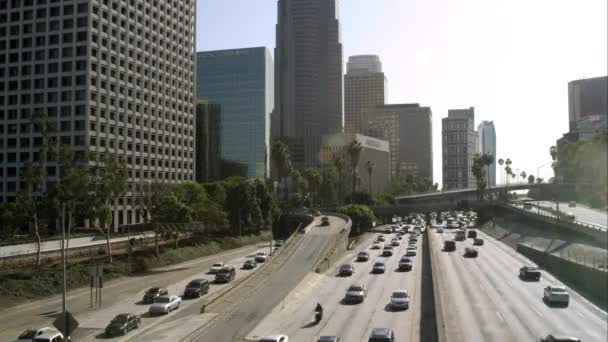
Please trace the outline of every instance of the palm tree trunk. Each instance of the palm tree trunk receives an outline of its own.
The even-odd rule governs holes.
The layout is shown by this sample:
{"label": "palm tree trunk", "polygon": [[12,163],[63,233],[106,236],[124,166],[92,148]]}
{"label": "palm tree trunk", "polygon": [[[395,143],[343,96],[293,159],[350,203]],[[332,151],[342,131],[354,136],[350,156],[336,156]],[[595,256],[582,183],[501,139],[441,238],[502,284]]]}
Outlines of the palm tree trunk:
{"label": "palm tree trunk", "polygon": [[68,222],[67,231],[66,250],[66,263],[69,263],[69,244],[71,235],[72,217],[72,213],[70,210],[68,213]]}
{"label": "palm tree trunk", "polygon": [[107,229],[106,230],[106,235],[105,233],[107,248],[108,258],[108,262],[111,263],[112,263],[112,252],[110,240],[110,227],[107,226],[103,228]]}
{"label": "palm tree trunk", "polygon": [[372,172],[369,172],[369,192],[371,196],[372,190]]}
{"label": "palm tree trunk", "polygon": [[36,266],[38,267],[40,266],[41,252],[41,237],[39,231],[39,226],[38,221],[37,214],[38,213],[34,212],[34,230],[36,249]]}

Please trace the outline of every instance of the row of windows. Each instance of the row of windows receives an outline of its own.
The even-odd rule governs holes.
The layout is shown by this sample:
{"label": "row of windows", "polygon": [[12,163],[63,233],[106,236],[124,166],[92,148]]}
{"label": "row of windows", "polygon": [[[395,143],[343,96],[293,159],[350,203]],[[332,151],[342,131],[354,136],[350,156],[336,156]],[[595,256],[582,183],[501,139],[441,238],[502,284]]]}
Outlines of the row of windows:
{"label": "row of windows", "polygon": [[42,89],[49,88],[53,89],[59,87],[86,86],[86,75],[77,75],[75,76],[49,77],[45,80],[44,78],[28,79],[22,79],[21,81],[13,80],[8,82],[0,81],[0,92],[5,90],[8,91],[21,91],[21,92],[33,89]]}
{"label": "row of windows", "polygon": [[[23,123],[12,123],[4,125],[5,124],[0,123],[0,134],[4,133],[9,134],[19,134],[38,133],[41,131],[39,125],[34,125],[28,121]],[[80,131],[85,131],[85,120],[76,120],[72,122],[71,120],[66,120],[64,121],[60,121],[57,128],[59,132]],[[22,142],[21,147],[28,147],[30,143],[23,144]],[[23,138],[22,141],[24,140],[29,140],[29,138]]]}
{"label": "row of windows", "polygon": [[8,74],[9,78],[23,76],[47,74],[57,74],[60,70],[61,65],[61,72],[80,71],[87,71],[87,64],[86,60],[77,60],[76,62],[68,61],[60,63],[56,62],[46,64],[22,65],[20,69],[18,66],[10,66],[8,69],[0,68],[0,78],[4,78],[6,74],[6,70],[8,70]]}
{"label": "row of windows", "polygon": [[10,95],[7,97],[7,101],[5,101],[5,96],[0,95],[0,105],[6,105],[10,106],[17,105],[45,104],[46,103],[50,104],[60,102],[82,101],[86,100],[86,90],[75,90],[73,91],[49,92],[36,93],[32,94]]}
{"label": "row of windows", "polygon": [[[22,138],[18,140],[17,138],[10,138],[6,139],[6,147],[5,144],[5,140],[0,137],[0,148],[13,149],[17,149],[17,141],[21,144],[20,148],[29,147],[42,147],[42,137],[35,137],[30,140],[30,138]],[[86,140],[84,135],[64,135],[62,136],[49,138],[50,143],[53,144],[58,141],[62,145],[85,146]]]}

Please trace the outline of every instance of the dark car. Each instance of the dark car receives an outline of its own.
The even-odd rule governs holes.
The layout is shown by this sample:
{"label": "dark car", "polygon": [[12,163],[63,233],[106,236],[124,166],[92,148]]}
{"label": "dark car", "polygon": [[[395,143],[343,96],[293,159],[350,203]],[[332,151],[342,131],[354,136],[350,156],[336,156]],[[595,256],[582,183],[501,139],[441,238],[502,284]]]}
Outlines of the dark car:
{"label": "dark car", "polygon": [[335,336],[321,336],[320,338],[319,336],[318,342],[340,342],[341,340],[339,337]]}
{"label": "dark car", "polygon": [[385,246],[383,249],[382,256],[392,256],[393,254],[393,248],[390,246]]}
{"label": "dark car", "polygon": [[156,298],[163,296],[167,296],[169,291],[165,288],[149,288],[145,293],[143,298],[143,302],[146,303],[153,303]]}
{"label": "dark car", "polygon": [[541,277],[541,273],[539,269],[535,267],[529,266],[524,266],[520,269],[519,273],[519,277],[523,280],[530,280],[539,281]]}
{"label": "dark car", "polygon": [[545,338],[541,338],[539,342],[582,342],[579,338],[567,336],[563,336],[548,334]]}
{"label": "dark car", "polygon": [[230,282],[234,280],[236,276],[236,271],[235,267],[231,266],[226,266],[215,275],[215,282],[218,283],[226,283]]}
{"label": "dark car", "polygon": [[468,230],[467,234],[467,238],[476,238],[477,236],[477,232],[474,230]]}
{"label": "dark car", "polygon": [[369,260],[369,253],[365,252],[366,251],[362,251],[358,253],[357,257],[357,261],[360,262],[364,262]]}
{"label": "dark car", "polygon": [[473,244],[477,246],[480,246],[484,244],[484,240],[481,238],[474,238],[474,242]]}
{"label": "dark car", "polygon": [[257,267],[257,261],[256,263],[255,259],[248,259],[244,262],[243,267],[243,269],[253,269]]}
{"label": "dark car", "polygon": [[209,289],[209,281],[206,279],[194,279],[188,283],[184,291],[184,297],[187,298],[200,297],[208,293]]}
{"label": "dark car", "polygon": [[321,226],[328,226],[330,225],[329,218],[326,216],[324,216],[321,221]]}
{"label": "dark car", "polygon": [[477,257],[478,255],[478,250],[475,248],[471,247],[467,247],[466,249],[465,247],[465,257]]}
{"label": "dark car", "polygon": [[115,317],[108,325],[105,329],[105,336],[109,336],[124,335],[130,331],[130,330],[137,329],[140,323],[140,318],[138,315],[128,314],[120,314]]}
{"label": "dark car", "polygon": [[372,331],[368,340],[368,342],[394,342],[395,340],[395,335],[393,330],[389,328],[374,328]]}
{"label": "dark car", "polygon": [[444,251],[452,251],[456,250],[456,244],[454,240],[448,240],[444,242]]}
{"label": "dark car", "polygon": [[351,276],[354,272],[354,266],[350,264],[345,264],[340,266],[338,274],[340,275],[338,276]]}
{"label": "dark car", "polygon": [[412,261],[413,260],[406,256],[403,256],[399,262],[398,266],[398,270],[401,271],[409,271],[411,270],[413,265]]}

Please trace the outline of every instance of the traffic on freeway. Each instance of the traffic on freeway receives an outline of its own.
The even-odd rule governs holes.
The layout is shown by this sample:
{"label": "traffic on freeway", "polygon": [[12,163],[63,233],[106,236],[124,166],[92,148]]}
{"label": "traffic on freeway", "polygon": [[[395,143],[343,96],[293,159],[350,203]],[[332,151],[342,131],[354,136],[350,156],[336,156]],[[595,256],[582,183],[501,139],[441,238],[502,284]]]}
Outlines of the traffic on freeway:
{"label": "traffic on freeway", "polygon": [[[288,336],[290,341],[330,341],[329,336],[339,337],[341,341],[368,341],[374,335],[393,336],[395,341],[420,341],[421,267],[422,236],[420,232],[424,230],[425,222],[419,217],[415,224],[395,224],[397,229],[393,233],[390,226],[381,226],[380,230],[387,228],[392,233],[372,234],[361,242],[358,247],[350,251],[330,269],[322,274],[311,274],[295,289],[256,327],[250,333],[250,339],[255,340],[256,336],[270,336],[283,335]],[[314,309],[318,303],[322,308],[322,316],[319,322],[315,321]]]}
{"label": "traffic on freeway", "polygon": [[[429,231],[429,235],[432,257],[434,261],[434,275],[439,275],[439,286],[446,319],[446,334],[454,340],[467,341],[535,341],[550,334],[573,336],[583,341],[605,341],[607,336],[607,314],[543,270],[539,271],[540,277],[537,282],[535,273],[528,277],[526,271],[520,270],[525,266],[536,266],[532,262],[512,249],[484,233],[475,231],[476,239],[482,239],[484,243],[475,245],[475,238],[470,237],[473,230],[469,229],[464,240],[458,241],[456,229],[435,228]],[[475,249],[477,253],[468,253],[467,249]]]}
{"label": "traffic on freeway", "polygon": [[[569,213],[573,214],[575,220],[583,223],[588,224],[599,226],[604,228],[608,227],[608,213],[597,210],[585,206],[574,202],[559,202],[559,208],[560,212]],[[535,202],[542,207],[549,208],[555,210],[557,207],[556,202],[545,201]]]}

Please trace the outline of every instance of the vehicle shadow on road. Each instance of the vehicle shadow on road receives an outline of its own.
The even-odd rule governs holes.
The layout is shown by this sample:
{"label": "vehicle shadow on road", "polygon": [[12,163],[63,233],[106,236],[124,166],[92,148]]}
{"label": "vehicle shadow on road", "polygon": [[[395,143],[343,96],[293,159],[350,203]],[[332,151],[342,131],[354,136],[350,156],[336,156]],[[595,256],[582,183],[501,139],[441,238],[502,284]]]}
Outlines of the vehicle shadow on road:
{"label": "vehicle shadow on road", "polygon": [[313,320],[310,321],[304,325],[299,328],[303,329],[310,328],[316,326],[318,323]]}
{"label": "vehicle shadow on road", "polygon": [[158,270],[152,270],[144,271],[136,273],[133,274],[132,277],[146,277],[146,276],[162,274],[166,273],[182,271],[191,269],[188,267],[181,267],[179,268],[168,269]]}

